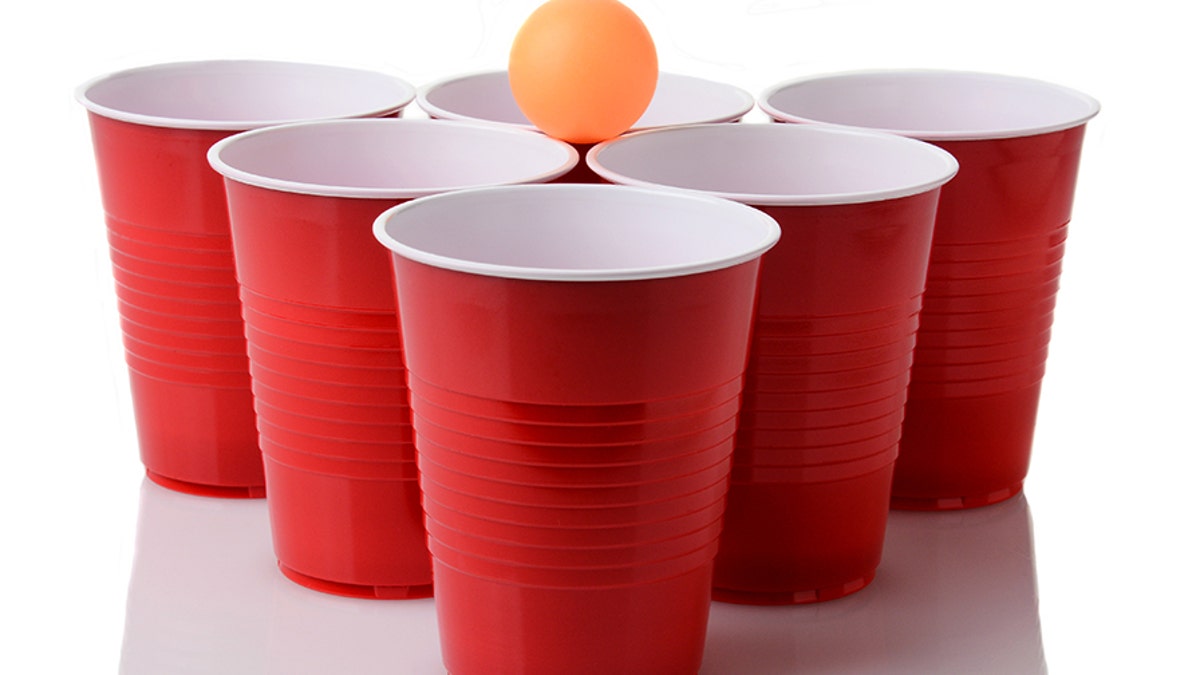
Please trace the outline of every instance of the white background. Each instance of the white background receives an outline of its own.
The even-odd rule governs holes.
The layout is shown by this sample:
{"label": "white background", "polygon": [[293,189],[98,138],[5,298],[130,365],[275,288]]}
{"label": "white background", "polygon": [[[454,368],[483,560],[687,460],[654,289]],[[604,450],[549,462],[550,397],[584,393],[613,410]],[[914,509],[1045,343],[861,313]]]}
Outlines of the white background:
{"label": "white background", "polygon": [[[157,673],[309,672],[318,663],[325,672],[437,673],[436,636],[426,608],[414,623],[388,616],[379,604],[314,600],[279,579],[271,566],[261,503],[217,508],[176,500],[142,485],[85,111],[71,98],[74,86],[96,74],[162,61],[239,57],[314,61],[376,69],[419,84],[457,73],[503,67],[511,38],[537,0],[463,0],[305,3],[268,0],[212,0],[196,4],[113,0],[72,4],[20,2],[4,11],[3,66],[3,237],[0,241],[3,364],[0,368],[0,483],[1,673],[116,673],[125,643],[126,670],[133,673],[145,617],[134,616],[126,633],[126,608],[137,609],[130,588],[141,499],[168,504],[152,514],[143,504],[139,556],[167,556],[141,592],[170,604],[190,584],[188,560],[229,561],[203,544],[228,545],[214,529],[225,518],[244,536],[247,558],[266,562],[248,576],[231,565],[211,581],[240,589],[206,616],[194,605],[171,626],[182,653],[188,630],[208,636],[209,651],[162,666]],[[1198,537],[1197,322],[1198,183],[1195,66],[1200,60],[1193,22],[1176,2],[889,0],[730,0],[629,0],[656,38],[662,69],[734,83],[755,94],[777,81],[811,73],[873,67],[943,67],[1026,75],[1068,85],[1097,97],[1104,107],[1088,130],[1027,495],[1035,543],[1040,645],[1051,673],[1197,672]],[[271,639],[307,654],[290,665],[269,665],[250,643],[261,625],[247,606],[262,601],[267,618],[315,612],[313,623],[270,626]],[[319,633],[350,625],[357,644],[403,645],[420,655],[407,665],[385,650],[351,664],[322,653]],[[758,672],[889,671],[887,652],[860,667],[815,653],[807,660],[801,637],[793,653]],[[963,636],[950,629],[944,646],[913,654],[896,649],[896,672],[932,671]],[[1005,672],[1020,666],[999,656],[961,662],[960,672]],[[733,662],[732,652],[710,651],[706,673]],[[249,623],[221,634],[216,628],[228,615]],[[713,618],[726,628],[741,620],[734,610]],[[152,522],[178,506],[177,521]],[[832,602],[821,614],[837,620],[839,610]],[[268,601],[254,593],[274,588]]]}

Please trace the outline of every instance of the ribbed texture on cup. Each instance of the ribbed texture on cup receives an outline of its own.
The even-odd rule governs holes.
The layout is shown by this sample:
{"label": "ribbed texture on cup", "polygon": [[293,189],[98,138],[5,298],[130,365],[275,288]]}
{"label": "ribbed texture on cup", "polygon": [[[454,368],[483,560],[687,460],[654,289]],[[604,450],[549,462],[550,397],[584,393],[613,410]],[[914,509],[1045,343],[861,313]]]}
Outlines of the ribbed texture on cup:
{"label": "ribbed texture on cup", "polygon": [[[184,241],[175,241],[173,246],[165,246],[140,235],[151,231],[109,216],[109,242],[124,341],[130,367],[147,376],[190,386],[245,387],[249,382],[232,255],[226,237],[224,248],[189,249]],[[157,239],[171,239],[171,234],[160,234]],[[179,240],[191,240],[197,237],[179,236]]]}
{"label": "ribbed texture on cup", "polygon": [[893,504],[900,508],[953,509],[985,505],[1009,498],[1020,490],[1030,462],[1040,387],[1045,371],[1084,131],[1083,124],[1063,131],[1009,139],[938,143],[960,159],[960,180],[944,189],[932,251],[900,457],[896,469]]}
{"label": "ribbed texture on cup", "polygon": [[747,371],[744,404],[739,420],[733,475],[733,481],[805,482],[838,480],[875,471],[894,457],[905,401],[921,299],[919,295],[897,305],[868,312],[833,316],[759,317]]}
{"label": "ribbed texture on cup", "polygon": [[562,405],[499,401],[447,390],[412,375],[410,379],[416,440],[431,551],[438,561],[478,578],[537,587],[578,588],[614,588],[671,578],[711,562],[720,532],[741,383],[740,377],[703,391],[669,399],[604,405]]}
{"label": "ribbed texture on cup", "polygon": [[1061,272],[1067,229],[1065,223],[1044,234],[1003,241],[966,244],[934,244],[913,369],[912,398],[990,396],[1019,390],[1039,382],[1044,373],[1050,340],[1054,306]]}
{"label": "ribbed texture on cup", "polygon": [[132,387],[142,461],[152,479],[177,490],[214,496],[262,496],[264,479],[255,426],[246,348],[229,236],[175,232],[129,221],[108,213],[106,222],[119,319]]}
{"label": "ribbed texture on cup", "polygon": [[[269,489],[281,494],[273,506],[272,521],[277,557],[289,578],[319,590],[363,597],[420,597],[428,595],[429,561],[419,510],[413,510],[419,499],[418,474],[405,379],[406,373],[395,312],[305,304],[270,296],[243,284],[241,297],[261,447],[269,470]],[[327,528],[312,542],[307,541],[313,527]]]}

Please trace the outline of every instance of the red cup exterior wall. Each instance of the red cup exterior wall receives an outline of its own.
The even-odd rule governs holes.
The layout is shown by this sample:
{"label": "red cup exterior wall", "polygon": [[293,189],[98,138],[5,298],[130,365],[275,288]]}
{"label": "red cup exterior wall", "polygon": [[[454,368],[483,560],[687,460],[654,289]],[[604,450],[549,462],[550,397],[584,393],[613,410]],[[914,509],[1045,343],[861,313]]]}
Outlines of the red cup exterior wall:
{"label": "red cup exterior wall", "polygon": [[214,244],[223,239],[222,249],[228,251],[228,220],[221,177],[211,169],[205,156],[210,146],[233,133],[226,131],[174,129],[126,122],[91,113],[89,117],[100,182],[102,200],[108,219],[118,222],[118,230],[132,226],[186,235],[215,236]]}
{"label": "red cup exterior wall", "polygon": [[355,478],[299,468],[276,460],[271,453],[264,457],[271,494],[268,501],[275,551],[284,574],[301,585],[342,596],[376,598],[411,598],[431,596],[431,562],[426,546],[416,477],[388,480]]}
{"label": "red cup exterior wall", "polygon": [[935,246],[1003,242],[1024,237],[1040,239],[1064,226],[1070,220],[1085,128],[1081,126],[1051,133],[983,141],[936,141],[933,143],[953,154],[959,163],[959,173],[944,189],[938,209],[938,224],[934,239]]}
{"label": "red cup exterior wall", "polygon": [[260,475],[262,468],[248,375],[224,376],[229,382],[202,381],[192,385],[182,381],[184,373],[170,373],[170,380],[158,376],[164,372],[131,362],[129,376],[141,457],[149,478],[159,484],[177,491],[217,497],[263,497],[265,493]]}
{"label": "red cup exterior wall", "polygon": [[[736,475],[728,500],[729,515],[716,562],[715,599],[752,604],[785,604],[822,601],[862,589],[873,577],[882,549],[895,445],[900,430],[920,304],[926,278],[939,189],[910,196],[860,204],[760,207],[778,220],[784,233],[778,245],[764,256],[762,286],[733,464]],[[890,358],[875,367],[832,368],[815,358],[790,362],[786,372],[771,372],[762,367],[774,362],[756,358],[762,349],[779,351],[773,344],[786,335],[792,344],[802,344],[810,335],[821,336],[821,342],[845,341],[844,349],[829,345],[822,351],[836,353],[883,347]],[[857,419],[843,410],[881,400],[887,407],[873,407],[868,418]],[[804,407],[782,405],[793,398]]]}
{"label": "red cup exterior wall", "polygon": [[[230,212],[237,214],[232,232],[239,280],[242,286],[255,294],[278,300],[321,307],[373,311],[395,311],[388,252],[373,237],[369,225],[380,213],[402,200],[339,198],[309,195],[271,190],[227,179],[226,186]],[[356,228],[347,223],[360,223]]]}
{"label": "red cup exterior wall", "polygon": [[[546,588],[519,584],[500,584],[461,571],[440,561],[435,562],[434,582],[437,586],[439,631],[447,669],[455,674],[517,672],[533,675],[639,673],[671,674],[696,673],[701,667],[708,616],[708,590],[712,581],[711,563],[671,578],[611,588],[583,589]],[[526,659],[527,652],[503,641],[479,639],[487,635],[538,635],[538,658]],[[568,615],[572,621],[559,620]]]}
{"label": "red cup exterior wall", "polygon": [[[634,403],[701,394],[739,377],[744,369],[758,270],[758,260],[701,274],[644,281],[616,281],[586,284],[503,279],[436,268],[397,257],[396,273],[404,343],[413,375],[438,387],[496,400],[534,403],[551,401],[567,405]],[[408,326],[403,317],[410,313],[424,317]],[[419,399],[414,398],[414,412],[421,414]],[[442,292],[448,285],[457,289],[452,295]]]}
{"label": "red cup exterior wall", "polygon": [[[1014,387],[989,395],[973,396],[926,396],[917,391],[909,401],[903,439],[901,443],[901,456],[910,447],[918,448],[906,461],[896,463],[896,483],[902,491],[893,495],[893,507],[918,510],[937,510],[971,508],[1002,501],[1019,493],[1029,468],[1041,383],[1039,376],[1018,389]],[[952,486],[963,494],[957,496],[946,491]]]}
{"label": "red cup exterior wall", "polygon": [[860,590],[872,581],[882,556],[893,466],[891,462],[864,475],[827,482],[732,482],[721,551],[716,560],[713,598],[719,601],[763,605],[811,603],[834,599]]}
{"label": "red cup exterior wall", "polygon": [[[214,142],[231,134],[227,131],[185,130],[136,124],[88,113],[111,248],[117,284],[136,292],[183,300],[236,300],[236,287],[222,180],[207,164],[205,153]],[[264,478],[257,443],[248,377],[242,378],[240,394],[224,389],[203,392],[204,383],[188,378],[184,372],[148,364],[146,369],[156,371],[153,379],[131,372],[133,402],[142,461],[152,479],[175,490],[213,496],[263,496]],[[196,259],[211,267],[191,269],[165,267],[154,260],[133,258],[131,254],[146,254],[155,246],[194,247]],[[145,276],[152,269],[160,277]],[[193,281],[205,283],[201,290]]]}
{"label": "red cup exterior wall", "polygon": [[[946,330],[967,324],[979,312],[1005,312],[1013,324],[1027,323],[1050,327],[1068,221],[1070,220],[1085,128],[1081,125],[1061,131],[1007,139],[937,142],[960,161],[960,175],[943,189],[932,253],[934,259],[950,259],[969,248],[975,255],[1006,256],[1019,248],[1027,255],[1043,254],[1049,262],[1042,277],[1029,288],[990,295],[976,295],[988,281],[931,276],[926,307],[937,313],[922,325]],[[985,505],[1009,498],[1019,491],[1030,463],[1038,396],[1048,348],[1048,331],[1040,339],[1023,343],[1030,360],[1014,364],[1005,377],[998,377],[996,368],[980,372],[977,381],[964,381],[959,369],[932,369],[922,364],[947,364],[958,358],[935,337],[924,342],[919,331],[914,379],[896,472],[893,502],[897,508],[950,509]]]}
{"label": "red cup exterior wall", "polygon": [[[411,424],[389,255],[372,236],[370,225],[378,214],[402,200],[320,196],[269,189],[227,178],[226,191],[232,222],[232,236],[248,339],[247,350],[256,391],[262,395],[256,403],[272,501],[271,524],[280,568],[292,581],[323,592],[366,598],[429,597],[432,569],[426,546],[413,453]],[[314,410],[328,413],[311,417]]]}
{"label": "red cup exterior wall", "polygon": [[851,205],[809,206],[763,206],[759,208],[776,219],[783,231],[780,242],[764,256],[759,318],[800,318],[805,316],[844,315],[890,307],[920,296],[924,289],[939,191],[935,189],[909,197]]}

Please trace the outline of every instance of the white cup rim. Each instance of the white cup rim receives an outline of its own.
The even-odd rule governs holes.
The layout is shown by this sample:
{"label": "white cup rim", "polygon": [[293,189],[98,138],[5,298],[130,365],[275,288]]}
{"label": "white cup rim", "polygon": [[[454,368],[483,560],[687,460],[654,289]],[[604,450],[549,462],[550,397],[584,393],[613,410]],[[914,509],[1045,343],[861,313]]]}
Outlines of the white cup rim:
{"label": "white cup rim", "polygon": [[[758,96],[758,107],[774,120],[795,123],[818,123],[857,128],[866,128],[928,141],[994,140],[1052,133],[1083,125],[1099,113],[1100,105],[1096,99],[1082,92],[1049,82],[1026,77],[984,72],[941,69],[867,69],[805,76],[784,81],[767,88]],[[1070,109],[1059,114],[1049,113],[1042,119],[1027,118],[1006,123],[970,123],[965,120],[959,128],[886,124],[857,124],[830,119],[826,116],[810,116],[788,109],[773,100],[800,87],[827,84],[852,84],[869,80],[885,81],[893,85],[921,79],[932,82],[963,83],[1019,88],[1028,95],[1055,99],[1060,103],[1066,103]]]}
{"label": "white cup rim", "polygon": [[[476,188],[423,197],[389,208],[375,220],[373,229],[376,239],[396,255],[425,265],[477,275],[522,280],[569,282],[629,281],[681,277],[733,267],[760,257],[778,241],[781,232],[778,223],[766,213],[748,206],[702,194],[603,184],[531,184]],[[675,218],[658,221],[665,228],[694,235],[681,246],[631,246],[628,240],[619,236],[608,238],[646,264],[561,264],[556,257],[550,264],[502,262],[504,256],[521,258],[521,253],[493,252],[506,247],[485,240],[490,236],[503,243],[514,232],[503,223],[506,214],[491,222],[495,213],[505,213],[506,201],[522,227],[543,227],[542,233],[560,230],[560,246],[567,256],[590,257],[589,245],[571,237],[573,223],[563,227],[535,222],[539,218],[555,218],[559,206],[600,227],[618,228],[630,236],[653,236],[653,228],[629,218],[609,217],[623,208],[635,210],[641,206],[671,210]],[[482,237],[453,237],[452,247],[467,241],[486,253],[482,256],[456,255],[436,250],[445,243],[419,244],[412,240],[441,234],[440,211],[458,206],[478,209],[489,218],[473,219],[458,217],[451,222],[464,227],[478,227]],[[712,240],[722,237],[732,238],[729,247],[723,248]],[[408,227],[407,236],[401,236],[396,229]],[[685,211],[696,217],[692,221],[684,218]],[[591,235],[601,232],[593,226]]]}
{"label": "white cup rim", "polygon": [[[206,155],[211,167],[228,180],[277,191],[320,196],[385,199],[412,199],[448,191],[492,185],[550,181],[567,173],[577,165],[580,154],[569,144],[534,132],[498,126],[425,119],[373,118],[310,121],[259,128],[232,135],[213,144]],[[462,143],[473,141],[503,141],[511,149],[515,143],[546,154],[545,158],[538,157],[538,169],[522,173],[514,170],[493,180],[456,178],[439,184],[404,184],[404,179],[398,176],[388,185],[363,185],[350,180],[328,181],[303,180],[270,175],[266,172],[241,168],[225,157],[225,153],[242,145],[298,134],[345,131],[365,133],[372,130],[395,133],[397,140],[402,134],[421,141],[434,141],[439,133]],[[487,167],[487,157],[474,157],[464,159],[464,166]]]}
{"label": "white cup rim", "polygon": [[[626,185],[698,192],[751,205],[766,206],[801,206],[851,204],[882,201],[921,194],[941,187],[956,175],[959,165],[952,154],[931,144],[899,135],[857,128],[818,124],[743,123],[667,127],[632,133],[600,143],[587,152],[586,161],[591,170],[610,182]],[[833,189],[814,188],[810,190],[796,188],[756,191],[746,191],[714,186],[702,186],[683,180],[673,181],[644,179],[606,166],[603,156],[612,149],[656,138],[664,139],[671,135],[703,139],[704,135],[722,141],[724,163],[730,164],[738,159],[728,154],[747,147],[743,140],[759,135],[771,141],[771,151],[782,153],[775,157],[781,164],[764,167],[767,171],[787,171],[786,162],[807,162],[812,160],[797,152],[784,153],[781,142],[792,141],[802,144],[810,142],[852,142],[900,154],[905,161],[912,161],[913,165],[879,184]],[[694,148],[696,141],[685,143],[681,140],[680,145]]]}
{"label": "white cup rim", "polygon": [[[655,108],[665,101],[652,99],[647,110],[629,130],[635,131],[681,124],[724,123],[738,120],[754,108],[755,100],[752,94],[732,84],[680,73],[660,72],[658,81],[677,86],[687,84],[710,87],[714,90],[719,89],[728,99],[717,109],[701,114],[691,113],[687,116],[669,120],[659,118],[669,115]],[[514,122],[487,118],[444,107],[431,99],[440,90],[451,85],[494,78],[507,77],[507,70],[495,69],[458,74],[428,83],[418,88],[415,101],[418,107],[431,116],[446,119],[514,126],[531,130],[538,130],[531,122]]]}
{"label": "white cup rim", "polygon": [[[415,99],[416,88],[404,80],[375,71],[333,65],[272,60],[238,59],[216,59],[160,63],[125,69],[97,76],[77,86],[74,93],[75,99],[91,113],[114,120],[147,126],[194,130],[238,131],[314,119],[332,119],[387,116],[399,113]],[[287,71],[305,72],[309,78],[318,73],[325,76],[354,77],[378,87],[367,102],[357,105],[348,105],[340,109],[326,106],[317,114],[304,114],[302,106],[297,106],[295,113],[231,117],[168,115],[136,110],[138,106],[122,105],[97,96],[103,89],[131,79],[160,77],[174,73],[202,73],[221,69],[280,73]]]}

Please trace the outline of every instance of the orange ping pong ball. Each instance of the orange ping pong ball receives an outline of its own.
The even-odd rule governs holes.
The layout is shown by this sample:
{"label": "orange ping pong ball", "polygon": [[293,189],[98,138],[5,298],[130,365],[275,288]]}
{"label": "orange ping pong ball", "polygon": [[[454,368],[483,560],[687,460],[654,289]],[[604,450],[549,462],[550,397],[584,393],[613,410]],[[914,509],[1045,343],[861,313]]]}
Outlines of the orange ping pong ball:
{"label": "orange ping pong ball", "polygon": [[647,108],[656,88],[658,73],[657,53],[649,31],[634,12],[616,0],[549,0],[534,11],[518,31],[511,47],[508,70],[511,89],[518,106],[534,125],[548,135],[572,143],[595,143],[615,137],[631,128]]}

